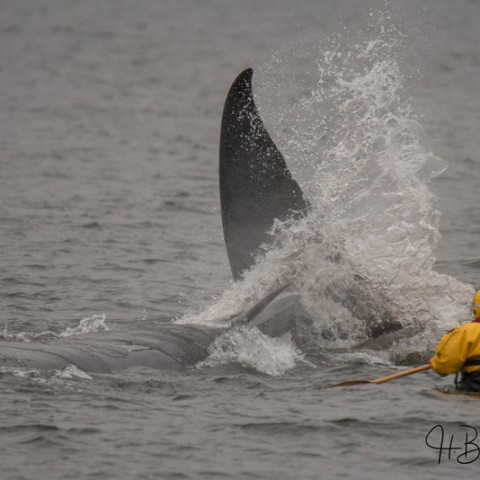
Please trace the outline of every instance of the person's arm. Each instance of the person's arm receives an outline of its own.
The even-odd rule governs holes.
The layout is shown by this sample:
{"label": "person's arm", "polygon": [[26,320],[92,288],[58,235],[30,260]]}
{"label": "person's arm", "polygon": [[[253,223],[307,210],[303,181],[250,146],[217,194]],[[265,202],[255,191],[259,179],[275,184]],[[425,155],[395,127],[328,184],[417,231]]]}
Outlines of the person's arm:
{"label": "person's arm", "polygon": [[436,353],[430,361],[430,363],[435,372],[441,375],[453,374],[457,372],[461,369],[467,358],[468,350],[466,334],[465,330],[460,327],[458,327],[446,333],[439,342],[436,348]]}

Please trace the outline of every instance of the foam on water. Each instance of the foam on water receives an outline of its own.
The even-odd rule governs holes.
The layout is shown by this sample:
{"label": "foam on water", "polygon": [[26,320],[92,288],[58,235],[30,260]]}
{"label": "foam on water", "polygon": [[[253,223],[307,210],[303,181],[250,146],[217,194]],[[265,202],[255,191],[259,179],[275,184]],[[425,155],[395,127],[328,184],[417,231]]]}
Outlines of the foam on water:
{"label": "foam on water", "polygon": [[61,370],[55,372],[55,377],[61,379],[81,379],[92,380],[92,377],[82,370],[77,367],[73,365],[69,365]]}
{"label": "foam on water", "polygon": [[283,374],[287,371],[294,367],[297,360],[301,360],[302,356],[292,342],[290,337],[287,335],[281,338],[271,338],[261,332],[255,328],[243,328],[229,330],[224,334],[217,338],[210,348],[210,353],[209,357],[198,365],[199,367],[220,365],[228,363],[239,363],[243,366],[253,368],[258,371],[270,375],[275,376]]}
{"label": "foam on water", "polygon": [[101,331],[110,331],[109,327],[105,324],[106,318],[106,314],[100,315],[94,315],[90,317],[85,318],[80,321],[78,326],[74,328],[67,327],[65,331],[59,334],[59,337],[66,337],[74,335],[79,335],[87,333],[91,333]]}
{"label": "foam on water", "polygon": [[[420,327],[421,333],[396,343],[391,351],[382,355],[387,360],[404,351],[425,351],[432,349],[442,331],[468,319],[473,288],[434,270],[435,260],[434,251],[440,239],[438,227],[439,214],[428,183],[446,169],[446,162],[425,148],[421,122],[405,90],[407,80],[402,72],[402,37],[396,30],[382,25],[374,38],[347,43],[334,35],[320,50],[322,54],[316,60],[316,86],[291,102],[288,112],[275,112],[282,145],[287,145],[287,161],[300,171],[309,171],[301,185],[312,205],[308,216],[296,222],[276,222],[271,230],[272,246],[263,250],[255,267],[244,274],[244,279],[226,290],[219,301],[199,314],[187,316],[183,321],[204,323],[218,317],[233,314],[285,282],[290,282],[299,293],[314,322],[311,333],[317,340],[319,350],[324,346],[349,346],[371,337],[372,331],[393,325]],[[244,349],[235,348],[238,358],[247,352],[253,339],[245,339]],[[283,60],[277,55],[274,60],[275,69],[281,69]]]}
{"label": "foam on water", "polygon": [[79,335],[101,331],[109,331],[109,328],[106,324],[106,317],[105,313],[100,315],[94,315],[81,319],[75,328],[68,327],[62,332],[58,333],[48,330],[37,333],[21,332],[9,332],[7,324],[4,328],[3,332],[0,332],[0,339],[11,341],[21,341],[25,342],[36,341],[42,341],[49,340],[53,338],[61,338],[75,335]]}

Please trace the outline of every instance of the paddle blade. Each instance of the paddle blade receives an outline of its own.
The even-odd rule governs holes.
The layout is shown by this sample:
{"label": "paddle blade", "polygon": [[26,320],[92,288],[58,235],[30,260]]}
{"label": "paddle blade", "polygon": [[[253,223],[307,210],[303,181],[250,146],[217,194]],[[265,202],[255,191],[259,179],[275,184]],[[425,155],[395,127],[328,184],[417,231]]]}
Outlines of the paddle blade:
{"label": "paddle blade", "polygon": [[351,386],[359,384],[365,384],[372,383],[371,381],[367,380],[348,380],[336,384],[328,385],[321,388],[329,388],[345,386]]}

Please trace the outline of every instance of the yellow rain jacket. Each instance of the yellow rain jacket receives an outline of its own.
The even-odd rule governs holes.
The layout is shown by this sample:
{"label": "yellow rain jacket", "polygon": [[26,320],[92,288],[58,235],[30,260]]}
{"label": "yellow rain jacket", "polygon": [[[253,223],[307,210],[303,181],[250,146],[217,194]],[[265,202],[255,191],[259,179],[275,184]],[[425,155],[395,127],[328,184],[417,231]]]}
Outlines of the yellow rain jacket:
{"label": "yellow rain jacket", "polygon": [[[458,327],[451,330],[444,335],[436,347],[436,352],[434,356],[431,360],[431,366],[436,372],[442,375],[452,374],[461,370],[467,372],[480,371],[480,321],[465,323]],[[479,365],[468,365],[468,360],[479,360]],[[466,366],[463,365],[467,362]]]}

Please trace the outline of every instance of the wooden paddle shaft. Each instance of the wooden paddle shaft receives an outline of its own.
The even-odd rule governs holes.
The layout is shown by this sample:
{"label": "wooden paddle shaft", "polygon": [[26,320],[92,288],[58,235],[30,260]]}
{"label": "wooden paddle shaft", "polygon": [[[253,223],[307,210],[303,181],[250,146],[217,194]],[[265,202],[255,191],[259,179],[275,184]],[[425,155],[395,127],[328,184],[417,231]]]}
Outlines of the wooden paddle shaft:
{"label": "wooden paddle shaft", "polygon": [[368,383],[372,383],[376,384],[386,382],[391,380],[423,371],[430,369],[431,367],[430,363],[424,365],[407,370],[398,373],[383,377],[372,380]]}

